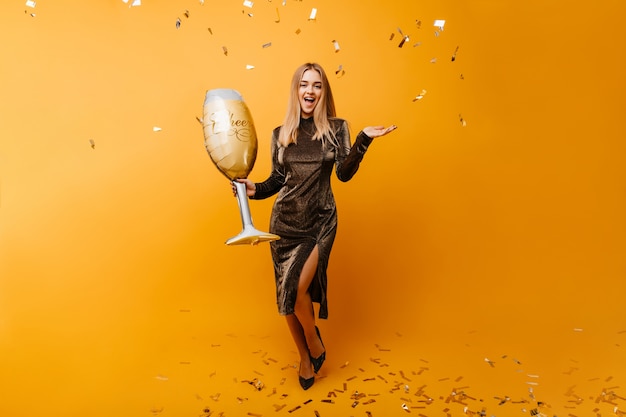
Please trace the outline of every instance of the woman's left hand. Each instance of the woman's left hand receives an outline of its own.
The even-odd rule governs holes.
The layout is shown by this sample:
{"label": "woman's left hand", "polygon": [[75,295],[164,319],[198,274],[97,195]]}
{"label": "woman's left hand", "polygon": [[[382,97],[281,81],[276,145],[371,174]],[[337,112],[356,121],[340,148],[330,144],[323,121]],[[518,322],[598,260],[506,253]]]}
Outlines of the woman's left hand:
{"label": "woman's left hand", "polygon": [[385,135],[391,132],[397,128],[397,126],[396,125],[392,125],[388,127],[380,126],[372,126],[366,127],[362,130],[368,137],[373,138],[380,137]]}

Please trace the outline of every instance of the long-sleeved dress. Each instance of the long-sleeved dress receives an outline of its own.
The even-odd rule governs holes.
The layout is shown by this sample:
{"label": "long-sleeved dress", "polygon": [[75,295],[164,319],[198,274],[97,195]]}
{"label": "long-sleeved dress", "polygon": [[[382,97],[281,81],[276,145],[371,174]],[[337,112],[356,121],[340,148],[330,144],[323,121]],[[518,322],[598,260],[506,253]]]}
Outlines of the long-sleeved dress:
{"label": "long-sleeved dress", "polygon": [[318,245],[319,259],[316,274],[309,289],[313,301],[320,304],[319,318],[328,318],[327,289],[327,267],[337,228],[337,214],[335,201],[331,186],[331,175],[334,166],[338,179],[344,182],[350,180],[356,172],[372,139],[362,132],[358,133],[355,143],[351,145],[347,121],[337,118],[330,119],[331,127],[336,134],[338,146],[334,146],[327,139],[325,149],[320,140],[313,140],[315,126],[312,118],[301,118],[297,142],[284,147],[279,144],[278,139],[281,127],[274,128],[271,142],[272,170],[267,180],[256,184],[256,194],[250,199],[264,199],[278,193],[274,203],[270,220],[270,232],[279,235],[281,239],[270,242],[275,275],[278,312],[282,315],[293,314],[297,294],[299,277],[305,262],[316,245]]}

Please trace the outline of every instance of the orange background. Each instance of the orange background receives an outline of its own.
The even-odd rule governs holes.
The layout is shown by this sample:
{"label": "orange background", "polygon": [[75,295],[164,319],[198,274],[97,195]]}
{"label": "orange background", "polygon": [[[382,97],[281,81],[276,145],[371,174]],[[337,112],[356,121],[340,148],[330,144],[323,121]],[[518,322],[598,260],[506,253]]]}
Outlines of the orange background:
{"label": "orange background", "polygon": [[[231,87],[241,92],[254,117],[260,149],[251,178],[260,182],[269,172],[269,137],[284,115],[292,70],[305,61],[320,62],[330,75],[339,115],[350,122],[354,136],[364,125],[397,123],[399,130],[374,142],[357,176],[348,185],[334,181],[339,209],[339,230],[329,270],[330,321],[321,323],[329,353],[329,379],[344,361],[366,354],[376,340],[394,345],[395,360],[417,370],[420,358],[430,357],[432,385],[446,376],[464,375],[485,398],[528,389],[510,374],[487,376],[493,370],[483,359],[517,356],[543,379],[537,389],[552,406],[550,413],[613,413],[614,405],[592,402],[603,386],[625,386],[626,212],[624,30],[625,5],[619,0],[573,5],[563,1],[286,1],[256,1],[251,10],[238,1],[150,1],[132,9],[120,1],[38,1],[35,10],[13,0],[0,3],[0,255],[0,415],[201,415],[212,368],[238,375],[255,343],[245,337],[268,337],[273,356],[296,361],[286,327],[276,312],[271,261],[267,245],[228,247],[222,243],[240,230],[239,212],[227,181],[213,165],[204,148],[200,118],[206,89]],[[272,199],[250,203],[257,228],[267,229]],[[572,405],[571,386],[577,386],[586,402]],[[224,401],[218,404],[229,415],[242,415]],[[223,356],[212,356],[210,346],[224,346]],[[443,32],[432,26],[435,19],[446,19]],[[411,38],[400,49],[400,30]],[[316,21],[307,20],[313,6],[318,9]],[[443,401],[430,415],[442,415]],[[286,384],[296,386],[294,373]]]}

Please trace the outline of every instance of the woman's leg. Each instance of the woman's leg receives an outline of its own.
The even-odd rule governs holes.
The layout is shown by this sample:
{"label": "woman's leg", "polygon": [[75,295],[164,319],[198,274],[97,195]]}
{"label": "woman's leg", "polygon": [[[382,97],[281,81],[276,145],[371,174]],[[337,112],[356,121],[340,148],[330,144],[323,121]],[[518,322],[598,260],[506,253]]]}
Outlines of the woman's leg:
{"label": "woman's leg", "polygon": [[295,314],[299,322],[311,356],[317,359],[325,350],[315,328],[315,321],[314,310],[310,294],[308,290],[311,283],[316,273],[319,259],[319,252],[317,244],[306,261],[300,274],[297,296],[295,306]]}
{"label": "woman's leg", "polygon": [[285,316],[290,331],[300,356],[300,364],[299,375],[307,380],[315,375],[314,374],[310,359],[309,352],[303,329],[298,319],[295,314],[291,314]]}

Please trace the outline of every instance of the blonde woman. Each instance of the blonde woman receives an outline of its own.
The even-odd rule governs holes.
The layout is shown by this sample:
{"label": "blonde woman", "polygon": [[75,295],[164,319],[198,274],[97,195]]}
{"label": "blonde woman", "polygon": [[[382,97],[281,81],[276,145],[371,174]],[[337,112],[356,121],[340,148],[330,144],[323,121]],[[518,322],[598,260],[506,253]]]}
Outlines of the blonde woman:
{"label": "blonde woman", "polygon": [[279,235],[281,239],[270,243],[275,275],[278,312],[284,315],[300,356],[299,381],[304,391],[311,387],[326,357],[326,350],[316,323],[313,302],[319,303],[319,319],[328,318],[327,293],[327,268],[337,226],[337,211],[331,187],[331,175],[334,168],[339,181],[349,181],[357,171],[365,153],[374,138],[382,136],[394,130],[396,126],[385,127],[381,126],[366,127],[357,136],[355,142],[351,144],[347,122],[336,117],[333,95],[325,71],[318,63],[306,63],[298,68],[293,75],[286,115],[282,125],[273,130],[271,144],[272,172],[264,182],[256,183],[244,178],[238,181],[246,184],[246,193],[250,199],[264,199],[277,194],[270,220],[270,232]]}

